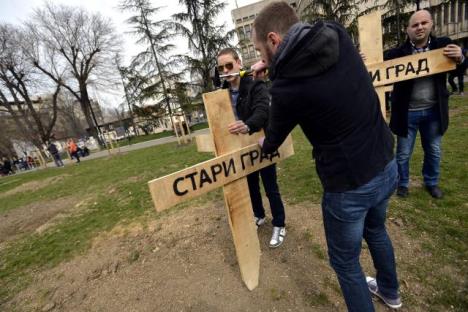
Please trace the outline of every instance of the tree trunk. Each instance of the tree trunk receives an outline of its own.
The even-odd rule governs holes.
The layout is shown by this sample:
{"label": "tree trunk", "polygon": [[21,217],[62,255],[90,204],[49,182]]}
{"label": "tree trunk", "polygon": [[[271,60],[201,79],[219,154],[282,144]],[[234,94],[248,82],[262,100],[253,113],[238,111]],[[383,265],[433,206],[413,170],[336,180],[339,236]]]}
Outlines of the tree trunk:
{"label": "tree trunk", "polygon": [[97,139],[98,143],[102,146],[104,145],[99,128],[98,129],[98,124],[91,106],[91,101],[90,101],[86,85],[80,87],[80,103],[81,107],[90,130],[91,135],[96,139]]}
{"label": "tree trunk", "polygon": [[401,36],[400,31],[401,33],[400,16],[400,5],[398,1],[397,4],[397,12],[396,16],[397,20],[397,44],[398,46],[401,42]]}

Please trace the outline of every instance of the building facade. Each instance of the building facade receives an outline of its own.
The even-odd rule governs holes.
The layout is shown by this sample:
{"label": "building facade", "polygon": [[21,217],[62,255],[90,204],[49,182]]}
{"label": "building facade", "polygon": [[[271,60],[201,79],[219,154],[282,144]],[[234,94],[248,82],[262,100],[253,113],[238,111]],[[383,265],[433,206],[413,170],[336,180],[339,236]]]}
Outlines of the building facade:
{"label": "building facade", "polygon": [[424,1],[429,3],[432,14],[433,12],[434,24],[434,32],[436,36],[447,36],[459,43],[465,48],[468,48],[468,0],[453,0],[448,2],[439,0],[440,1]]}
{"label": "building facade", "polygon": [[[252,4],[234,9],[231,13],[235,27],[239,42],[239,49],[241,53],[243,64],[245,68],[249,68],[253,64],[259,60],[260,55],[255,49],[251,38],[252,32],[253,23],[255,18],[262,9],[269,3],[275,0],[264,0]],[[289,3],[292,7],[297,7],[297,1],[292,1],[290,0]]]}
{"label": "building facade", "polygon": [[[420,0],[420,9],[427,9],[432,12],[434,21],[434,35],[439,36],[446,36],[451,38],[464,48],[468,48],[468,0]],[[251,38],[253,22],[255,18],[263,7],[275,0],[264,0],[249,5],[237,8],[232,11],[232,16],[239,42],[239,47],[243,61],[244,67],[248,68],[257,61],[259,60],[259,55],[255,49]],[[289,0],[288,2],[295,8],[300,17],[312,0]],[[382,5],[387,1],[383,0],[379,0],[374,3],[371,1],[358,1],[359,11],[361,12],[369,8],[374,5]],[[404,11],[408,15],[416,9],[416,5],[408,7]],[[391,16],[392,12],[388,12],[382,11],[384,19]],[[407,24],[407,20],[402,20],[402,27],[405,28]],[[383,28],[384,35],[391,30]]]}

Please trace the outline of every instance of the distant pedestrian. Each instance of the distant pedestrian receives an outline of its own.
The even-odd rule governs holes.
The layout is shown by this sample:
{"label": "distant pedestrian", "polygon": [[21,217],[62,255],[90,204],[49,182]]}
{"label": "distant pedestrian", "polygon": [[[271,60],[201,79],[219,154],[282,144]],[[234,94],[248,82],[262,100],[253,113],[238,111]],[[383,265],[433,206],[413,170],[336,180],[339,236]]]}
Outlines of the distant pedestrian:
{"label": "distant pedestrian", "polygon": [[[448,81],[452,89],[452,94],[456,94],[457,93],[462,96],[464,95],[464,77],[467,66],[467,61],[457,65],[456,69],[450,72],[449,71]],[[468,54],[468,49],[464,49],[463,48],[462,53],[464,56]],[[458,80],[458,87],[454,80],[456,77]]]}
{"label": "distant pedestrian", "polygon": [[12,169],[11,163],[9,159],[5,157],[4,156],[3,161],[2,170],[1,170],[4,175],[14,174],[14,171]]}
{"label": "distant pedestrian", "polygon": [[51,154],[57,167],[63,167],[64,165],[62,161],[58,150],[55,144],[49,141],[48,150]]}
{"label": "distant pedestrian", "polygon": [[15,156],[13,158],[13,164],[18,172],[19,170],[20,172],[21,168],[19,159]]}
{"label": "distant pedestrian", "polygon": [[80,163],[80,159],[78,153],[78,147],[74,141],[73,139],[68,139],[67,145],[69,153],[70,153],[71,158],[75,157],[77,161],[76,162],[76,163]]}

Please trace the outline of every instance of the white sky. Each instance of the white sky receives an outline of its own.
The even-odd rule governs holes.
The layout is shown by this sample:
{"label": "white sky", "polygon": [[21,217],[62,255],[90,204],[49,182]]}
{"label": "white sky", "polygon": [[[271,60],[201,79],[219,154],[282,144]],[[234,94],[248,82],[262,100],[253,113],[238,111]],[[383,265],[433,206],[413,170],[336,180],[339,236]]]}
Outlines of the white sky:
{"label": "white sky", "polygon": [[[129,17],[128,13],[122,13],[117,7],[120,2],[119,0],[48,0],[55,4],[65,4],[71,6],[80,6],[91,12],[98,12],[112,21],[116,30],[123,37],[124,43],[123,47],[124,59],[127,65],[131,57],[137,54],[140,49],[135,43],[135,39],[132,35],[125,33],[131,29],[125,21]],[[0,0],[0,23],[20,24],[28,19],[34,9],[40,7],[44,4],[44,0]],[[123,90],[99,90],[97,93],[91,89],[91,96],[101,102],[101,105],[108,107],[115,107],[123,101]],[[227,4],[225,11],[219,17],[219,24],[225,22],[228,30],[233,28],[231,12],[236,6],[236,1],[239,6],[244,6],[260,0],[224,0]],[[183,10],[178,4],[178,0],[151,0],[155,7],[165,7],[161,11],[161,19],[168,18],[173,14]],[[175,43],[178,47],[177,53],[186,53],[186,39],[182,38],[175,38]]]}

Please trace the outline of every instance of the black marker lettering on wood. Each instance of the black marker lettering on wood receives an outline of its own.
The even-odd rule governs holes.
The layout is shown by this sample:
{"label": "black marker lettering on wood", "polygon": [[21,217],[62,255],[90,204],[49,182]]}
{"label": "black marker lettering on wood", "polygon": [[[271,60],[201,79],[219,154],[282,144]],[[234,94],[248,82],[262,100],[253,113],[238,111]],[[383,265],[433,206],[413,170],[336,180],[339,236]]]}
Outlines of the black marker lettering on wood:
{"label": "black marker lettering on wood", "polygon": [[418,64],[418,68],[416,72],[418,75],[422,72],[430,73],[430,71],[428,65],[428,61],[426,57],[425,59],[423,59],[419,60]]}
{"label": "black marker lettering on wood", "polygon": [[231,158],[227,167],[226,166],[226,162],[223,161],[223,165],[224,173],[225,177],[228,177],[230,173],[231,169],[234,174],[236,173],[236,171],[234,159]]}
{"label": "black marker lettering on wood", "polygon": [[175,179],[173,185],[173,189],[174,193],[178,196],[182,196],[188,193],[188,190],[180,191],[178,187],[178,183],[184,180],[184,177],[179,177]]}

